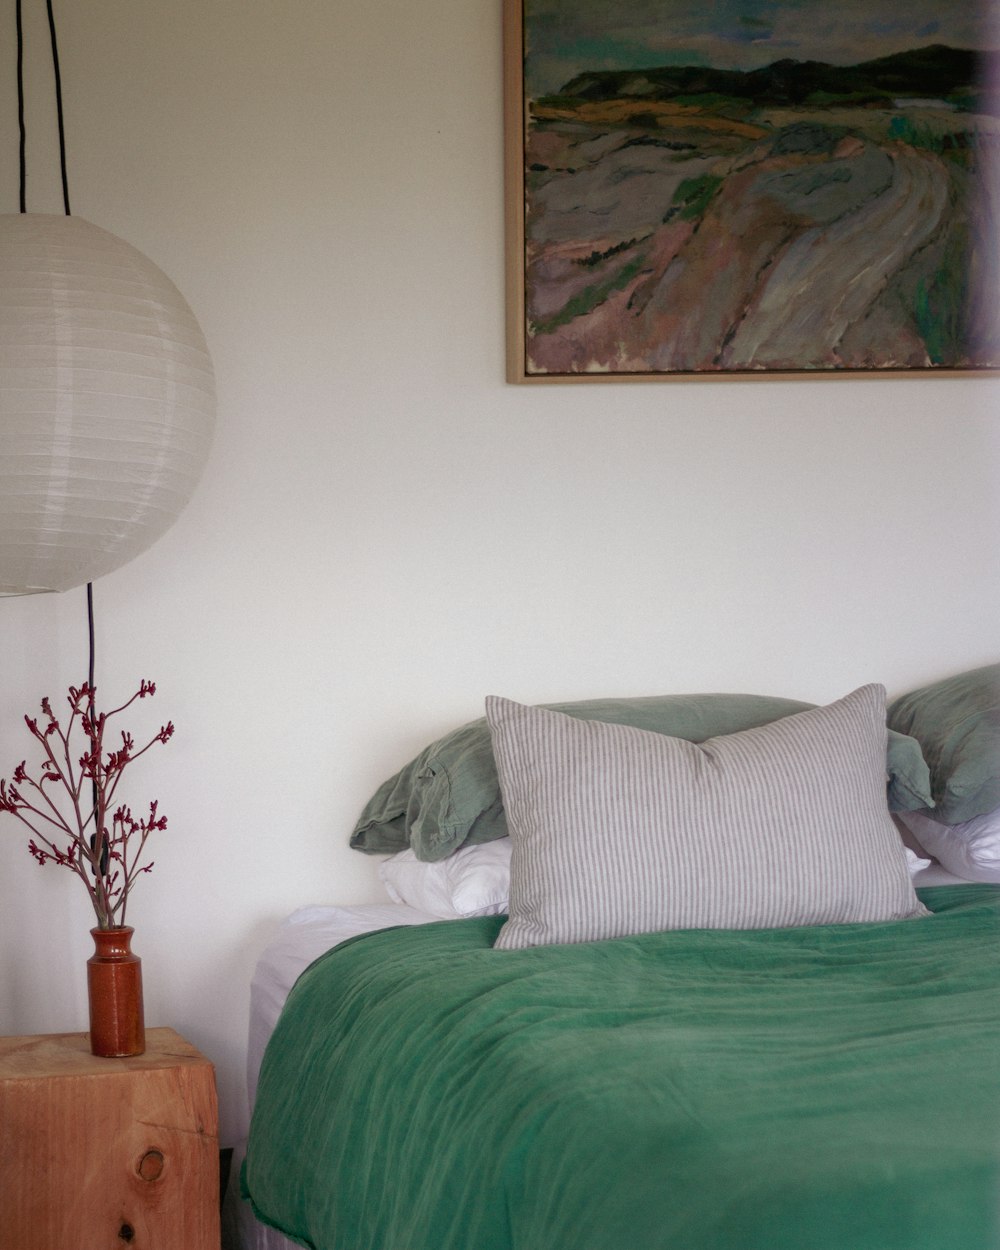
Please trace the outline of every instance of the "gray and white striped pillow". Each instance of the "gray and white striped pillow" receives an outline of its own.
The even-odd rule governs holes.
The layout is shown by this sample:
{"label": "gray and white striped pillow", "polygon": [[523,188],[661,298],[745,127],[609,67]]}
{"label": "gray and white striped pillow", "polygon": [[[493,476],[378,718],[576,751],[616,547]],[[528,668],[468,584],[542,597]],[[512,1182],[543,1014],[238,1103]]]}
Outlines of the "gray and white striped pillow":
{"label": "gray and white striped pillow", "polygon": [[903,845],[888,813],[885,790],[886,739],[884,687],[870,684],[830,705],[801,712],[763,726],[697,744],[624,725],[585,720],[496,697],[487,698],[486,708],[512,843],[510,913],[494,945],[504,949],[601,939],[657,930],[693,928],[758,928],[903,919],[927,914],[911,886]]}

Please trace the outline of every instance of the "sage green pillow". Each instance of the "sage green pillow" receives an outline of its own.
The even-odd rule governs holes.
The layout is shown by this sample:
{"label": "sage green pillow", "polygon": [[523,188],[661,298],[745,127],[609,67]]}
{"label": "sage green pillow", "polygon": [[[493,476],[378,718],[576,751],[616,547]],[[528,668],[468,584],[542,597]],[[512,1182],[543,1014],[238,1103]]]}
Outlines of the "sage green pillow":
{"label": "sage green pillow", "polygon": [[[369,853],[393,853],[411,847],[419,860],[440,861],[463,845],[487,842],[508,835],[487,719],[479,718],[438,739],[381,786],[366,805],[351,836],[351,847]],[[606,699],[545,705],[550,709],[582,719],[622,724],[695,742],[760,726],[817,706],[794,700],[754,695],[721,693]],[[930,805],[930,778],[917,741],[889,732],[887,765],[889,809],[896,811],[918,810]]]}
{"label": "sage green pillow", "polygon": [[933,819],[943,825],[956,825],[1000,809],[1000,664],[991,664],[923,687],[894,700],[887,709],[887,722],[891,729],[915,738],[920,745],[930,770]]}

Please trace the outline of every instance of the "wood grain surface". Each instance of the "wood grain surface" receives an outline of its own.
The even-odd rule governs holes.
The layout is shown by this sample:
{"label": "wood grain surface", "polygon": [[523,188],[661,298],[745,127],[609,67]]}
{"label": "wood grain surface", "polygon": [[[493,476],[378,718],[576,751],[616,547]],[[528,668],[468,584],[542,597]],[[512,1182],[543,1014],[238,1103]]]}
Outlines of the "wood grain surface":
{"label": "wood grain surface", "polygon": [[220,1244],[217,1115],[214,1069],[209,1061],[170,1028],[148,1029],[146,1053],[124,1060],[92,1057],[87,1033],[0,1038],[0,1244],[3,1250],[216,1250]]}

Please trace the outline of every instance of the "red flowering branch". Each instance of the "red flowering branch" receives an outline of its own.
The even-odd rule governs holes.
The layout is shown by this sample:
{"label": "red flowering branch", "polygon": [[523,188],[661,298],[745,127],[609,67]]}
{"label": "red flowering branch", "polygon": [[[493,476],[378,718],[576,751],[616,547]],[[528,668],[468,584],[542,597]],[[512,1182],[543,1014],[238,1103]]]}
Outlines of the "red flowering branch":
{"label": "red flowering branch", "polygon": [[[137,750],[132,735],[122,730],[120,747],[105,749],[107,723],[138,700],[155,695],[155,683],[143,680],[138,691],[125,703],[109,712],[96,712],[95,689],[85,682],[80,688],[70,686],[67,701],[71,712],[63,729],[47,698],[40,703],[45,722],[25,716],[27,728],[42,749],[42,758],[36,776],[30,775],[24,760],[15,769],[10,783],[0,779],[0,811],[16,816],[32,833],[27,849],[40,865],[50,862],[69,868],[83,881],[101,929],[124,925],[129,894],[137,878],[154,867],[141,861],[150,832],[166,829],[166,817],[157,815],[157,801],[150,802],[149,815],[136,820],[127,806],[113,803],[124,770],[157,743],[165,744],[175,731],[170,721]],[[74,745],[82,734],[82,749]]]}

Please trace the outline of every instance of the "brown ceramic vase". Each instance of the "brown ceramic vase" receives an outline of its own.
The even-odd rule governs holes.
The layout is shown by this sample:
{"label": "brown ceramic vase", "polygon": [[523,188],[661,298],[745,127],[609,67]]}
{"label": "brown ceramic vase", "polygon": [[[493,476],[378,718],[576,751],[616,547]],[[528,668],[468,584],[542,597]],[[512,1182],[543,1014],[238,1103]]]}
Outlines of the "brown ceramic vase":
{"label": "brown ceramic vase", "polygon": [[97,928],[90,930],[95,944],[95,953],[87,962],[91,1053],[101,1057],[124,1057],[142,1054],[145,1049],[141,961],[131,950],[132,927],[125,926],[105,930]]}

